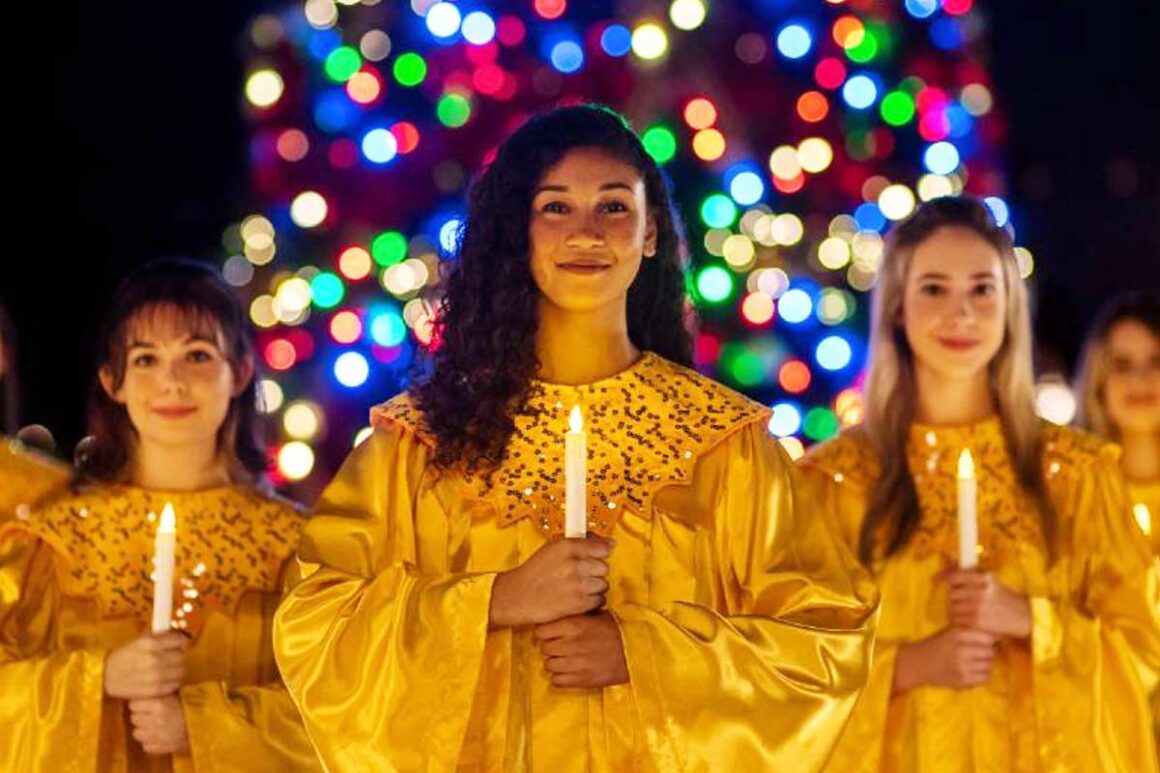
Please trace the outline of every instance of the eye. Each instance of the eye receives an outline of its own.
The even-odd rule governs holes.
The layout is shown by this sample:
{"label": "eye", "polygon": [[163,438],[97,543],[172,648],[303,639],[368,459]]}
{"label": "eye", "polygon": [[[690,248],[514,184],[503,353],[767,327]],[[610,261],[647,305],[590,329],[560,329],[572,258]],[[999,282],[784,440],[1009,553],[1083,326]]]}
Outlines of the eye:
{"label": "eye", "polygon": [[973,289],[973,294],[979,297],[986,298],[993,297],[997,292],[997,287],[992,283],[984,283],[975,286]]}
{"label": "eye", "polygon": [[208,351],[200,349],[192,350],[187,354],[187,359],[192,362],[201,363],[208,362],[213,359],[213,355]]}
{"label": "eye", "polygon": [[614,213],[623,213],[629,211],[629,207],[623,202],[618,200],[611,200],[602,204],[601,207],[604,211]]}
{"label": "eye", "polygon": [[567,205],[562,202],[556,201],[552,201],[545,204],[540,208],[542,212],[554,214],[565,214],[569,211]]}
{"label": "eye", "polygon": [[1112,357],[1109,362],[1109,371],[1118,374],[1124,374],[1129,373],[1132,369],[1132,363],[1128,358],[1116,356],[1118,357]]}
{"label": "eye", "polygon": [[925,295],[933,297],[938,297],[945,294],[946,290],[942,285],[930,283],[920,285],[919,292]]}
{"label": "eye", "polygon": [[156,357],[151,354],[139,354],[133,357],[132,357],[130,361],[133,366],[138,367],[148,367],[156,363]]}

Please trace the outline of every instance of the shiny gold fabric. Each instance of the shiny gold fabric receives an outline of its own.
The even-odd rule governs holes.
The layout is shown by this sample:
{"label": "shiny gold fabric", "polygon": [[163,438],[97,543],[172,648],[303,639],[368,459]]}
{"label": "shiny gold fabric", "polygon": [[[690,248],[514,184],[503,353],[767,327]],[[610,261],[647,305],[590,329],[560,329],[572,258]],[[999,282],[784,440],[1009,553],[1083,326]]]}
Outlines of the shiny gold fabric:
{"label": "shiny gold fabric", "polygon": [[[1156,759],[1146,698],[1146,683],[1160,664],[1160,611],[1156,567],[1132,520],[1115,448],[1072,429],[1046,426],[1043,464],[1049,493],[1059,516],[1058,561],[1049,565],[1034,503],[1017,485],[997,418],[964,427],[912,426],[908,454],[922,509],[919,531],[904,550],[873,568],[883,597],[879,632],[870,679],[832,761],[833,771],[1155,771]],[[1029,641],[1003,640],[990,681],[978,689],[959,691],[928,686],[891,697],[894,661],[899,644],[927,637],[947,627],[947,587],[935,575],[957,561],[956,463],[962,448],[969,448],[976,461],[981,565],[1012,590],[1031,597],[1033,631]],[[813,450],[802,462],[803,498],[837,517],[849,545],[854,546],[878,467],[863,434],[853,429]]]}
{"label": "shiny gold fabric", "polygon": [[[828,756],[865,677],[876,602],[874,589],[827,522],[793,506],[791,468],[764,426],[769,412],[688,370],[650,355],[614,378],[576,389],[538,384],[530,416],[517,417],[517,432],[497,481],[534,480],[535,484],[487,487],[477,479],[453,472],[437,474],[430,463],[431,440],[405,397],[376,410],[376,432],[346,460],[305,531],[299,554],[307,576],[286,598],[275,620],[275,649],[284,676],[324,762],[333,770],[631,771],[636,770],[817,770]],[[490,591],[496,572],[516,567],[558,531],[566,411],[578,401],[585,415],[591,459],[608,459],[608,468],[590,463],[591,530],[614,536],[608,607],[620,624],[631,682],[602,690],[552,688],[529,630],[488,630]]]}
{"label": "shiny gold fabric", "polygon": [[[1154,556],[1160,559],[1160,480],[1144,481],[1129,479],[1128,484],[1136,521],[1149,540]],[[1152,688],[1151,701],[1153,720],[1153,733],[1159,750],[1160,748],[1160,686]]]}
{"label": "shiny gold fabric", "polygon": [[[27,518],[0,524],[0,740],[0,771],[189,771],[313,770],[318,766],[293,705],[279,681],[270,642],[270,627],[303,518],[291,506],[233,486],[193,493],[151,491],[127,486],[101,486],[47,500]],[[125,702],[103,696],[104,663],[108,652],[149,630],[153,587],[150,580],[156,517],[166,502],[172,502],[177,516],[175,623],[195,638],[186,653],[185,681],[180,690],[192,754],[148,757],[132,737]]]}
{"label": "shiny gold fabric", "polygon": [[73,475],[69,466],[29,448],[20,441],[0,436],[0,524],[11,518],[27,517],[37,503],[56,492],[64,491]]}

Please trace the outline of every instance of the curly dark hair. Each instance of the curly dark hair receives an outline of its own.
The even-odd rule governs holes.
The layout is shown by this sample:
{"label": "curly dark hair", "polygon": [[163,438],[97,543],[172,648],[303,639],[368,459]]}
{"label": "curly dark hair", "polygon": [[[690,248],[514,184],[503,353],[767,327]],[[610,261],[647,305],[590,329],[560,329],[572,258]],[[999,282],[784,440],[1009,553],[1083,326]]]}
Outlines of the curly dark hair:
{"label": "curly dark hair", "polygon": [[[244,359],[254,359],[247,317],[230,286],[209,266],[181,258],[151,261],[125,278],[113,295],[98,336],[95,373],[105,366],[110,370],[114,386],[119,389],[125,378],[131,324],[140,316],[162,308],[174,308],[196,331],[215,337],[220,332],[225,355],[236,375]],[[88,407],[88,434],[76,459],[83,477],[103,481],[115,481],[124,471],[137,435],[124,406],[111,399],[94,376]],[[255,376],[231,400],[227,415],[218,434],[218,447],[231,458],[231,476],[239,483],[257,483],[269,464],[260,437]]]}
{"label": "curly dark hair", "polygon": [[602,105],[561,107],[529,119],[501,145],[494,160],[473,183],[468,196],[468,211],[457,257],[446,279],[443,303],[436,322],[436,341],[426,372],[410,390],[437,442],[433,462],[441,470],[463,463],[471,470],[493,471],[502,460],[514,428],[514,417],[524,412],[540,365],[535,348],[540,292],[531,274],[529,229],[533,194],[546,173],[571,149],[595,146],[634,167],[643,178],[647,205],[658,226],[656,257],[644,261],[627,295],[627,323],[630,340],[637,347],[684,365],[691,365],[691,312],[686,293],[684,244],[679,220],[673,208],[664,176],[624,118]]}

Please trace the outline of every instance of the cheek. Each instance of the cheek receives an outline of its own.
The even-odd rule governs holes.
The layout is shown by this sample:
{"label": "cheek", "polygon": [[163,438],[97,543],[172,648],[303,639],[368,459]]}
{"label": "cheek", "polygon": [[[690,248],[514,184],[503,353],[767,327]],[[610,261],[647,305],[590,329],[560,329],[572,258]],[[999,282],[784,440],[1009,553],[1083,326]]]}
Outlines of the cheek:
{"label": "cheek", "polygon": [[1110,405],[1119,405],[1124,401],[1127,391],[1127,383],[1123,376],[1118,374],[1109,374],[1104,385],[1103,391],[1105,402]]}
{"label": "cheek", "polygon": [[939,299],[915,293],[905,297],[902,311],[903,323],[908,339],[912,339],[935,325],[941,313]]}
{"label": "cheek", "polygon": [[136,405],[148,400],[153,389],[154,380],[149,374],[128,372],[125,376],[120,391],[121,399],[128,405]]}

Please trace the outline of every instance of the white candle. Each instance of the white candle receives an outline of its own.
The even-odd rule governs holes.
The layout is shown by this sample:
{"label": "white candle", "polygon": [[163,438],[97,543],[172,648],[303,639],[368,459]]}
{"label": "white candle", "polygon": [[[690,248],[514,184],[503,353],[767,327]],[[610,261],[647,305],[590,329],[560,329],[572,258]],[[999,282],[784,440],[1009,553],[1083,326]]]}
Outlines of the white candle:
{"label": "white candle", "polygon": [[565,480],[565,538],[585,538],[587,533],[586,466],[586,435],[583,431],[583,420],[579,406],[574,406],[569,417],[569,431],[566,435],[564,472]]}
{"label": "white candle", "polygon": [[163,633],[170,630],[175,562],[176,527],[174,510],[170,503],[166,503],[161,515],[155,538],[155,552],[153,560],[153,591],[152,630],[154,634]]}
{"label": "white candle", "polygon": [[958,461],[957,482],[959,549],[959,567],[967,569],[977,567],[978,559],[977,489],[974,462],[969,450],[963,449]]}

